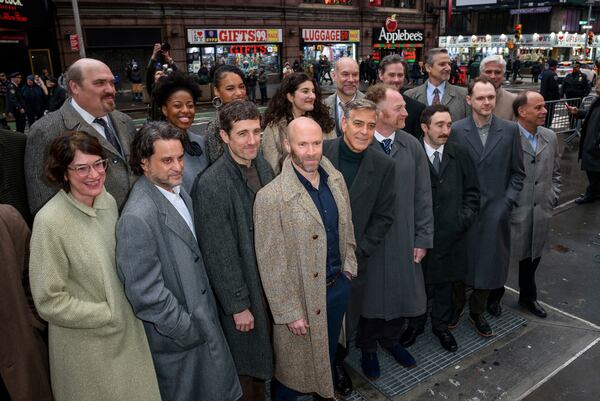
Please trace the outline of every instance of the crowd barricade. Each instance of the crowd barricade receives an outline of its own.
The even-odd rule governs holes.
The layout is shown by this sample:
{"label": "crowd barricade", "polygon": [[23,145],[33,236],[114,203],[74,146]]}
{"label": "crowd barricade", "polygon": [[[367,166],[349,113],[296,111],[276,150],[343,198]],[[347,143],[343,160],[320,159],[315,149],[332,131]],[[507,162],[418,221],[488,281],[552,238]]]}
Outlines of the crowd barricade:
{"label": "crowd barricade", "polygon": [[561,133],[569,133],[575,131],[578,121],[576,117],[570,114],[566,106],[567,103],[569,106],[580,107],[582,100],[581,98],[574,98],[570,99],[564,99],[544,102],[547,110],[546,122],[545,122],[544,126],[551,129],[558,134]]}
{"label": "crowd barricade", "polygon": [[[576,119],[575,126],[573,132],[565,140],[565,144],[569,144],[576,138],[581,136],[581,131],[583,119]],[[597,98],[598,97],[594,95],[590,95],[583,98],[578,107],[581,109],[589,108],[593,102]]]}

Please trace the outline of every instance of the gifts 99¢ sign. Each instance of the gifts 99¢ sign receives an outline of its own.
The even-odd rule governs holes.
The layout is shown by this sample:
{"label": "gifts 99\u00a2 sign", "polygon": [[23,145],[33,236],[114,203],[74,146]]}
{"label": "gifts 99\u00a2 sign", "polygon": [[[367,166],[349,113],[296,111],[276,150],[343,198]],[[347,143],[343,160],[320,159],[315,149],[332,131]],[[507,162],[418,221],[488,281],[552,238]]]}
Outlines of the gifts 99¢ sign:
{"label": "gifts 99\u00a2 sign", "polygon": [[255,29],[251,28],[235,29],[224,29],[212,28],[210,29],[188,29],[188,42],[191,44],[208,44],[231,43],[277,43],[282,41],[282,29]]}

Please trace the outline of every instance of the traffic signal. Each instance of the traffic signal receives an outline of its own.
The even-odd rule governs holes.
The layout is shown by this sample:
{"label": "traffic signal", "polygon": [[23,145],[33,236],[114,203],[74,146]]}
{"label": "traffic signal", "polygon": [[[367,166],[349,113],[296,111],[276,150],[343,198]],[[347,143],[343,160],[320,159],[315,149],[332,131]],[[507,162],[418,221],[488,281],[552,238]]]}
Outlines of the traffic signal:
{"label": "traffic signal", "polygon": [[514,37],[515,35],[515,40],[518,41],[521,39],[522,30],[522,26],[521,24],[517,24],[515,27],[515,32]]}
{"label": "traffic signal", "polygon": [[589,46],[593,45],[594,39],[594,33],[591,31],[589,31],[588,34],[587,43]]}

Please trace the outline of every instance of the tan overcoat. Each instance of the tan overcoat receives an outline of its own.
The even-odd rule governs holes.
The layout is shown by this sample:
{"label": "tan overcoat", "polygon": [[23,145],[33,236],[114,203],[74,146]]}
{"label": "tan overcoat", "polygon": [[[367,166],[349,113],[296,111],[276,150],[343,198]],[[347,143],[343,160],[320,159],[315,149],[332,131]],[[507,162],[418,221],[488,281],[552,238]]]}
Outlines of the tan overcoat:
{"label": "tan overcoat", "polygon": [[[256,254],[261,278],[274,320],[273,335],[275,362],[275,377],[286,386],[304,393],[315,392],[326,398],[334,396],[328,346],[326,302],[326,276],[325,271],[327,250],[326,233],[319,213],[310,196],[299,180],[288,157],[284,162],[281,174],[257,194],[254,209]],[[327,159],[323,158],[320,164],[329,176],[328,184],[338,207],[339,219],[339,244],[343,270],[356,275],[355,241],[348,194],[343,177]],[[288,331],[287,324],[305,317],[310,325],[308,335],[298,336]]]}
{"label": "tan overcoat", "polygon": [[512,106],[515,98],[516,98],[516,94],[509,92],[502,88],[498,88],[496,92],[496,104],[494,110],[494,115],[501,118],[512,121],[515,119],[513,110]]}
{"label": "tan overcoat", "polygon": [[[265,128],[263,134],[262,134],[261,147],[265,160],[271,165],[276,176],[281,172],[281,165],[283,161],[287,156],[287,152],[284,147],[284,140],[287,136],[287,127],[289,123],[284,119],[282,119],[277,122],[270,124]],[[335,129],[328,133],[324,133],[324,140],[333,139],[337,137]]]}

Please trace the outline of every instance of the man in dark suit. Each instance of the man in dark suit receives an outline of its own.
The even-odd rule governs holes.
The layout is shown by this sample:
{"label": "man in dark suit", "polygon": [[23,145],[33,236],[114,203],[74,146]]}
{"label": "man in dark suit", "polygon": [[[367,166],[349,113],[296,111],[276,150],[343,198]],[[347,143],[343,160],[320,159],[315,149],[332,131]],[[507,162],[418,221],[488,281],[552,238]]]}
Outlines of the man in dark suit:
{"label": "man in dark suit", "polygon": [[115,109],[115,98],[114,77],[108,66],[98,60],[86,58],[77,61],[68,69],[67,76],[68,89],[71,97],[59,110],[48,114],[32,125],[28,134],[25,156],[25,172],[30,211],[34,214],[58,191],[44,180],[43,167],[47,155],[49,143],[65,131],[82,131],[96,137],[100,142],[109,161],[105,185],[107,190],[116,200],[121,208],[134,181],[128,164],[129,148],[135,129],[131,118]]}
{"label": "man in dark suit", "polygon": [[[385,84],[393,87],[402,93],[402,89],[406,80],[404,66],[401,58],[397,53],[384,57],[379,66],[379,79]],[[409,133],[418,139],[422,136],[419,118],[426,105],[410,97],[404,96],[404,100],[406,103],[406,109],[408,116],[405,121],[404,131]]]}
{"label": "man in dark suit", "polygon": [[[352,294],[346,320],[349,333],[353,332],[358,322],[363,293],[362,288],[361,271],[368,268],[369,257],[383,240],[394,219],[395,185],[395,166],[393,160],[369,146],[373,140],[377,116],[376,104],[368,100],[360,99],[352,101],[346,105],[342,119],[343,137],[324,142],[324,154],[342,174],[346,183],[349,193],[355,237],[357,244],[356,253],[358,264],[358,276],[353,282]],[[338,347],[334,369],[334,386],[343,395],[349,395],[352,389],[352,384],[343,367],[343,360],[348,352]]]}
{"label": "man in dark suit", "polygon": [[211,400],[235,401],[242,395],[234,363],[218,319],[218,312],[196,236],[191,198],[182,187],[183,175],[184,138],[182,132],[166,122],[148,122],[141,128],[131,146],[131,166],[134,173],[139,176],[124,207],[117,224],[117,269],[128,299],[137,317],[143,321],[156,372],[162,399],[198,401]]}
{"label": "man in dark suit", "polygon": [[459,145],[447,142],[451,129],[452,121],[448,108],[442,105],[428,106],[421,115],[421,127],[424,133],[422,143],[428,158],[431,181],[434,216],[434,247],[427,252],[422,264],[428,298],[431,304],[432,331],[438,338],[443,348],[450,352],[455,352],[458,347],[455,339],[447,327],[451,323],[453,283],[464,280],[467,251],[465,237],[467,231],[478,215],[480,198],[477,177],[474,164],[467,150]]}
{"label": "man in dark suit", "polygon": [[26,142],[26,135],[20,132],[18,132],[0,129],[0,204],[8,204],[16,208],[21,214],[27,223],[31,225],[32,221],[27,201],[27,194],[25,184],[25,177],[23,164]]}
{"label": "man in dark suit", "polygon": [[[481,336],[488,337],[493,335],[492,329],[483,315],[490,290],[497,289],[504,286],[507,277],[510,249],[510,212],[517,205],[525,176],[519,129],[516,123],[501,119],[493,115],[496,96],[495,88],[489,78],[481,76],[469,83],[467,100],[472,110],[472,115],[453,124],[450,142],[457,143],[467,148],[476,166],[481,195],[479,216],[467,233],[467,273],[464,284],[474,288],[470,298],[470,319]],[[464,285],[459,285],[455,287],[454,302],[454,314],[450,325],[451,329],[457,325],[466,301]],[[501,312],[500,304],[488,304],[488,310],[492,315],[499,316]]]}
{"label": "man in dark suit", "polygon": [[220,135],[227,147],[223,155],[203,173],[196,178],[191,196],[194,204],[195,226],[210,281],[218,302],[219,315],[228,344],[235,362],[243,393],[242,401],[265,401],[265,381],[273,376],[273,355],[271,341],[269,312],[264,301],[264,292],[259,276],[254,245],[253,206],[256,193],[274,178],[273,170],[259,152],[261,131],[259,110],[252,101],[235,101],[223,106],[219,111]]}

